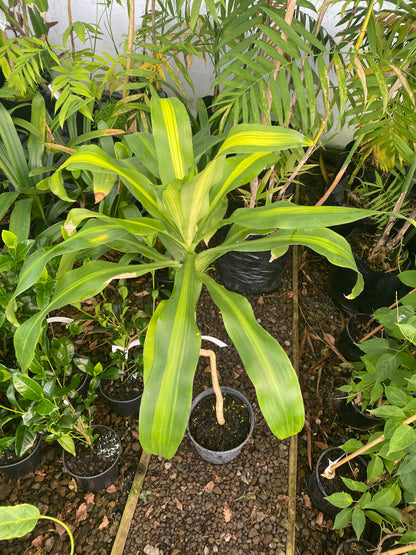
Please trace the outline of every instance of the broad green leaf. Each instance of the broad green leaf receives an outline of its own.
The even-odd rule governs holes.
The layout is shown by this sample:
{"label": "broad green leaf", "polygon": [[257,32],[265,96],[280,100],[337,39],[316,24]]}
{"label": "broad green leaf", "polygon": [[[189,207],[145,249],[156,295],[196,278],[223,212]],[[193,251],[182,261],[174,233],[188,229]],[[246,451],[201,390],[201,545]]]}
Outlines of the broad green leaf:
{"label": "broad green leaf", "polygon": [[381,476],[381,475],[384,469],[384,465],[382,459],[378,456],[374,456],[370,461],[367,467],[367,480],[370,481],[376,478],[382,477]]}
{"label": "broad green leaf", "polygon": [[33,427],[24,425],[23,422],[20,422],[17,428],[15,436],[15,450],[18,457],[22,457],[33,447],[36,441],[38,436],[37,432],[34,431]]}
{"label": "broad green leaf", "polygon": [[349,439],[348,441],[344,443],[341,447],[346,453],[352,453],[357,450],[363,447],[363,443],[361,441],[354,439]]}
{"label": "broad green leaf", "polygon": [[325,499],[335,506],[342,509],[349,507],[353,503],[353,499],[351,495],[345,492],[337,492],[325,497]]}
{"label": "broad green leaf", "polygon": [[33,200],[32,198],[27,198],[16,201],[10,216],[9,231],[14,233],[17,237],[19,241],[26,241],[29,237],[31,220],[30,217],[31,208]]}
{"label": "broad green leaf", "polygon": [[393,386],[385,386],[384,391],[387,399],[390,404],[401,407],[405,407],[408,401],[407,395],[401,388]]}
{"label": "broad green leaf", "polygon": [[359,540],[364,530],[366,522],[366,518],[365,514],[363,510],[359,508],[355,508],[352,513],[351,521],[355,534]]}
{"label": "broad green leaf", "polygon": [[346,508],[342,510],[335,516],[335,518],[333,526],[334,529],[342,529],[348,526],[351,522],[352,510],[351,508]]}
{"label": "broad green leaf", "polygon": [[227,332],[239,352],[246,371],[254,385],[261,410],[271,430],[278,438],[282,439],[299,432],[302,428],[304,420],[304,408],[298,380],[295,372],[285,352],[276,340],[258,324],[248,301],[243,297],[235,293],[230,292],[204,274],[201,279],[209,291],[211,296],[221,311]]}
{"label": "broad green leaf", "polygon": [[4,217],[7,212],[13,203],[19,195],[19,193],[17,192],[5,192],[0,194],[0,220],[3,220]]}
{"label": "broad green leaf", "polygon": [[406,450],[415,443],[416,439],[416,432],[411,426],[402,424],[395,431],[390,441],[389,446],[389,453],[393,453]]}
{"label": "broad green leaf", "polygon": [[384,507],[389,506],[393,503],[395,499],[395,495],[393,490],[387,487],[385,487],[374,494],[371,503],[371,508],[380,508]]}
{"label": "broad green leaf", "polygon": [[361,482],[347,478],[343,477],[341,477],[343,482],[347,487],[349,489],[352,491],[366,492],[368,488],[366,484],[363,482]]}
{"label": "broad green leaf", "polygon": [[161,455],[169,459],[174,455],[184,435],[189,417],[192,398],[192,387],[194,375],[199,356],[201,337],[195,322],[194,312],[201,288],[201,283],[195,274],[193,257],[185,258],[184,267],[176,273],[174,289],[171,296],[161,308],[157,310],[150,323],[146,336],[144,358],[144,389],[140,408],[139,431],[140,439],[143,449],[154,454]]}
{"label": "broad green leaf", "polygon": [[40,512],[38,508],[32,505],[26,504],[19,504],[14,506],[4,506],[0,507],[0,540],[8,540],[21,537],[32,531],[36,525],[40,517]]}
{"label": "broad green leaf", "polygon": [[75,445],[74,440],[69,436],[64,435],[58,438],[58,442],[64,450],[68,451],[71,455],[76,456]]}
{"label": "broad green leaf", "polygon": [[388,405],[384,405],[386,406],[381,406],[371,410],[370,413],[381,418],[387,419],[392,418],[404,421],[406,417],[405,412],[401,408]]}
{"label": "broad green leaf", "polygon": [[32,400],[39,400],[44,397],[44,393],[43,389],[40,384],[28,376],[21,374],[14,373],[13,376],[13,384],[15,388],[25,399]]}

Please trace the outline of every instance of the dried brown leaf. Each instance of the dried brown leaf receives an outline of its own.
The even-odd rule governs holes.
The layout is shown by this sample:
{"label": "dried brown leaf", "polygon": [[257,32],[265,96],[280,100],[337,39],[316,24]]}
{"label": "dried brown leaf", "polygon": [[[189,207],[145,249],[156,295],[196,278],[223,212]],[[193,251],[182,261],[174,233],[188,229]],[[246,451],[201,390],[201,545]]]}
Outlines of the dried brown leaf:
{"label": "dried brown leaf", "polygon": [[102,529],[108,526],[109,525],[109,521],[106,515],[105,514],[101,523],[98,528],[98,529]]}
{"label": "dried brown leaf", "polygon": [[304,504],[304,506],[308,509],[312,509],[312,507],[309,495],[305,494],[307,493],[302,492],[301,494],[302,500]]}
{"label": "dried brown leaf", "polygon": [[223,511],[224,519],[226,523],[230,522],[233,517],[233,513],[229,505],[228,504],[226,500],[224,504]]}
{"label": "dried brown leaf", "polygon": [[183,511],[183,504],[176,498],[173,499],[173,500],[176,505],[177,509],[181,511]]}
{"label": "dried brown leaf", "polygon": [[75,522],[80,522],[87,519],[87,507],[86,503],[82,503],[78,508],[76,511],[76,515]]}
{"label": "dried brown leaf", "polygon": [[87,503],[87,504],[91,504],[94,505],[95,503],[95,495],[93,492],[89,492],[84,495],[84,498]]}
{"label": "dried brown leaf", "polygon": [[205,485],[204,490],[207,493],[211,493],[213,489],[214,485],[214,483],[212,480]]}
{"label": "dried brown leaf", "polygon": [[107,493],[113,493],[117,492],[117,489],[115,485],[113,484],[111,485],[107,488],[106,489]]}

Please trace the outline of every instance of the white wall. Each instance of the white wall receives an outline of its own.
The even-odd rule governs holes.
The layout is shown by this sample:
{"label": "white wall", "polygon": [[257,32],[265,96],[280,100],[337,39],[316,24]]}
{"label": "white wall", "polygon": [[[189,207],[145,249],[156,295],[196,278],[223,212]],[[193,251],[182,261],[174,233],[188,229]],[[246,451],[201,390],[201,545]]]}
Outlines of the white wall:
{"label": "white wall", "polygon": [[[123,43],[126,39],[128,31],[128,13],[126,0],[122,0],[122,7],[113,0],[111,9],[106,9],[103,5],[103,0],[71,0],[72,12],[72,19],[90,23],[99,23],[104,33],[111,26],[114,37],[114,41],[122,54],[123,48]],[[51,28],[49,34],[52,44],[60,44],[62,40],[62,34],[68,25],[67,6],[67,0],[49,0],[48,22],[57,21],[57,25]],[[210,65],[205,66],[203,62],[195,58],[190,72],[195,88],[193,95],[188,86],[187,90],[190,97],[199,98],[210,92],[213,79],[213,71]],[[333,37],[339,30],[336,25],[340,18],[339,11],[344,2],[337,2],[337,4],[329,7],[322,24]],[[331,137],[330,144],[334,146],[342,146],[351,140],[352,130],[344,129],[341,133],[337,132]],[[135,0],[135,24],[136,28],[140,25],[141,17],[144,13],[146,0]],[[107,36],[97,44],[97,51],[114,53],[113,43]],[[316,7],[321,6],[325,0],[311,0]],[[384,2],[386,6],[393,7],[398,3]],[[101,5],[97,5],[100,1]]]}

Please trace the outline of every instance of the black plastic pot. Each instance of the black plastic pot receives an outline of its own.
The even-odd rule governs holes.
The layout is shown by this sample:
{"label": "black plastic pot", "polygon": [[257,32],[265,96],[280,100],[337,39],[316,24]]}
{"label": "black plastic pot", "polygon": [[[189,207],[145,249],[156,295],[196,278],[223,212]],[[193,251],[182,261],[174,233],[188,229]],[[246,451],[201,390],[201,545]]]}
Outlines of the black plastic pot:
{"label": "black plastic pot", "polygon": [[[234,448],[226,451],[214,451],[206,448],[196,441],[190,431],[188,422],[187,431],[188,435],[192,443],[201,457],[208,462],[215,464],[223,464],[231,461],[238,455],[251,436],[254,428],[254,413],[250,403],[244,395],[238,391],[234,389],[226,387],[221,387],[221,392],[236,398],[244,403],[248,410],[250,415],[250,429],[244,441]],[[214,390],[210,388],[197,396],[194,400],[191,407],[191,416],[194,408],[200,401],[208,396],[212,396],[215,404],[215,395]]]}
{"label": "black plastic pot", "polygon": [[[335,492],[329,489],[335,490],[337,486],[337,476],[340,475],[340,469],[336,469],[336,478],[330,480],[323,477],[321,475],[331,462],[333,463],[341,457],[346,455],[344,451],[338,447],[332,447],[322,452],[312,473],[309,479],[308,488],[310,498],[315,507],[321,511],[334,517],[342,510],[337,507],[324,498]],[[357,480],[365,479],[366,475],[366,461],[361,457],[355,457],[347,467],[353,465],[359,470],[359,476],[354,478]],[[349,491],[340,479],[340,487],[339,491]]]}
{"label": "black plastic pot", "polygon": [[157,270],[155,273],[155,283],[157,288],[162,290],[164,289],[170,292],[173,292],[174,280],[170,278],[169,279],[169,275],[168,271],[161,269],[163,270]]}
{"label": "black plastic pot", "polygon": [[0,472],[8,476],[17,478],[25,475],[30,473],[37,467],[40,462],[41,458],[41,449],[42,439],[41,435],[39,435],[30,453],[26,455],[19,460],[15,462],[8,464],[0,465]]}
{"label": "black plastic pot", "polygon": [[357,313],[349,317],[344,328],[338,336],[335,342],[335,346],[339,352],[343,355],[345,359],[351,362],[359,361],[364,352],[360,348],[358,344],[360,340],[379,324],[370,314]]}
{"label": "black plastic pot", "polygon": [[367,412],[361,411],[357,405],[352,401],[348,403],[346,398],[341,398],[338,403],[337,409],[340,417],[343,422],[352,428],[362,431],[367,431],[385,421],[382,419],[374,416]]}
{"label": "black plastic pot", "polygon": [[123,417],[129,416],[138,412],[140,408],[142,393],[138,395],[131,399],[124,400],[112,398],[105,390],[105,382],[108,382],[110,380],[102,379],[99,384],[99,390],[101,395],[105,400],[110,410]]}
{"label": "black plastic pot", "polygon": [[355,299],[348,299],[347,297],[351,292],[356,282],[357,275],[355,271],[348,269],[334,266],[326,284],[329,295],[339,304],[346,314],[351,315],[361,313],[372,314],[377,308],[388,306],[396,300],[396,296],[402,297],[411,289],[402,283],[396,275],[388,273],[374,271],[361,261],[358,257],[354,256],[357,267],[364,280],[364,289]]}
{"label": "black plastic pot", "polygon": [[114,482],[118,475],[119,465],[119,461],[121,454],[121,442],[117,433],[112,429],[102,425],[93,426],[95,432],[100,434],[105,431],[110,437],[110,441],[105,445],[100,444],[101,434],[94,444],[95,451],[101,451],[108,455],[109,463],[108,467],[104,470],[95,474],[84,475],[74,470],[77,457],[74,458],[69,452],[63,450],[63,465],[66,471],[73,477],[74,477],[82,488],[89,491],[97,491],[105,489]]}
{"label": "black plastic pot", "polygon": [[335,555],[366,555],[374,552],[376,548],[369,542],[363,539],[358,540],[355,538],[350,538],[352,539],[345,540],[338,548]]}
{"label": "black plastic pot", "polygon": [[[249,294],[262,294],[271,292],[277,289],[280,285],[290,257],[290,250],[282,256],[270,262],[271,251],[255,252],[248,252],[230,251],[218,259],[218,267],[224,286],[229,290],[240,293]],[[258,237],[251,237],[248,239],[254,239]]]}

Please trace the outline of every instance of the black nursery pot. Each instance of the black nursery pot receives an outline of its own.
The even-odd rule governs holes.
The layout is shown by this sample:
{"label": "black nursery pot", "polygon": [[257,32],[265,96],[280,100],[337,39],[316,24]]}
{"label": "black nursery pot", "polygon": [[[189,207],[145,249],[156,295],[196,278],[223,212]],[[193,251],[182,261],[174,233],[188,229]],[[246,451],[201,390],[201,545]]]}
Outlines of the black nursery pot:
{"label": "black nursery pot", "polygon": [[[95,441],[93,450],[89,448],[79,441],[76,446],[76,452],[77,456],[73,457],[69,452],[63,450],[63,465],[66,471],[73,477],[74,477],[82,488],[89,491],[97,491],[105,489],[113,483],[118,475],[119,465],[119,461],[121,454],[121,442],[117,433],[112,429],[102,425],[93,426],[94,432],[99,433],[98,437]],[[83,458],[85,454],[91,455],[91,452],[98,456],[96,462],[92,461],[86,466]]]}
{"label": "black nursery pot", "polygon": [[335,346],[339,352],[343,355],[345,359],[351,362],[359,361],[361,357],[364,353],[358,345],[359,341],[375,328],[379,324],[370,314],[358,313],[349,317],[344,328],[338,336],[335,342]]}
{"label": "black nursery pot", "polygon": [[400,298],[406,294],[410,289],[401,282],[397,276],[389,273],[374,271],[365,264],[356,256],[354,256],[357,267],[364,280],[364,289],[355,299],[348,299],[347,297],[351,292],[356,282],[357,273],[350,269],[338,267],[334,267],[326,283],[327,290],[330,296],[339,304],[346,314],[351,315],[360,313],[371,314],[377,309],[383,307],[388,306],[396,300],[396,295]]}
{"label": "black nursery pot", "polygon": [[[280,285],[290,257],[290,250],[282,256],[270,262],[271,255],[271,251],[253,252],[248,252],[230,251],[218,259],[218,268],[224,285],[227,289],[238,293],[251,294],[262,294],[269,293],[277,289]],[[248,240],[256,239],[258,236],[248,237]]]}
{"label": "black nursery pot", "polygon": [[30,452],[20,459],[13,462],[8,463],[0,464],[0,472],[10,477],[20,477],[30,473],[39,465],[41,458],[41,450],[42,438],[40,434]]}
{"label": "black nursery pot", "polygon": [[369,413],[361,411],[353,401],[347,402],[347,398],[341,398],[338,403],[337,409],[342,422],[355,429],[361,431],[368,431],[384,421],[383,419],[374,416]]}
{"label": "black nursery pot", "polygon": [[363,539],[358,540],[355,538],[350,538],[352,539],[345,540],[338,548],[335,555],[366,555],[370,553],[373,553],[376,548],[369,542]]}
{"label": "black nursery pot", "polygon": [[[248,412],[249,418],[249,426],[246,434],[244,440],[234,447],[226,450],[218,451],[203,445],[192,435],[190,423],[193,415],[193,411],[198,404],[209,397],[213,397],[213,405],[215,405],[215,394],[212,388],[204,391],[195,398],[192,404],[191,409],[190,421],[188,423],[187,430],[188,436],[201,457],[208,462],[215,464],[222,464],[227,463],[234,459],[240,452],[251,436],[254,428],[254,413],[250,403],[244,395],[238,391],[234,389],[226,387],[221,387],[221,391],[224,396],[228,396],[242,402]],[[227,423],[227,415],[225,410],[224,415]]]}
{"label": "black nursery pot", "polygon": [[356,470],[358,470],[358,476],[347,475],[345,476],[356,480],[365,479],[366,475],[366,461],[361,457],[356,457],[347,464],[341,467],[336,469],[336,476],[332,479],[328,479],[321,476],[329,464],[329,460],[333,462],[339,459],[342,455],[346,456],[345,452],[338,447],[332,447],[322,452],[312,473],[309,479],[308,488],[310,498],[315,507],[321,511],[334,517],[342,510],[324,498],[334,493],[347,490],[351,493],[342,481],[340,477],[341,469],[345,472],[350,470],[350,465]]}
{"label": "black nursery pot", "polygon": [[[139,394],[136,387],[134,392],[128,391],[128,387],[132,382],[134,375],[127,380],[124,388],[122,383],[119,388],[119,395],[116,396],[108,391],[108,384],[117,380],[101,379],[99,385],[99,390],[101,395],[110,409],[118,415],[124,417],[133,415],[139,411],[141,402],[143,387],[140,388]],[[143,382],[141,377],[141,386]]]}

